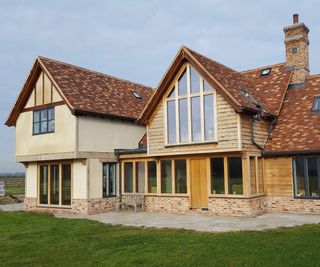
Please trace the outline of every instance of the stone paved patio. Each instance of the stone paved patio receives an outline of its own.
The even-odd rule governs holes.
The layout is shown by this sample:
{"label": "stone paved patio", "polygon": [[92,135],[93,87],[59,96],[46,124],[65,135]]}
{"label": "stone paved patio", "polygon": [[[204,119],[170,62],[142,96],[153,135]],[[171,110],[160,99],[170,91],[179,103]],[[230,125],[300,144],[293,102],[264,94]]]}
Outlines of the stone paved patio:
{"label": "stone paved patio", "polygon": [[0,211],[23,211],[24,209],[24,204],[22,203],[17,203],[19,204],[14,204],[0,205]]}
{"label": "stone paved patio", "polygon": [[70,218],[83,218],[98,221],[102,223],[108,224],[129,226],[142,227],[167,228],[186,229],[198,231],[211,232],[245,231],[257,231],[282,227],[291,227],[306,224],[316,224],[320,223],[320,215],[282,214],[271,213],[262,215],[254,218],[232,217],[227,217],[209,216],[197,214],[191,215],[183,215],[158,213],[140,212],[136,213],[132,212],[109,212],[105,213],[92,215],[56,215],[57,217]]}

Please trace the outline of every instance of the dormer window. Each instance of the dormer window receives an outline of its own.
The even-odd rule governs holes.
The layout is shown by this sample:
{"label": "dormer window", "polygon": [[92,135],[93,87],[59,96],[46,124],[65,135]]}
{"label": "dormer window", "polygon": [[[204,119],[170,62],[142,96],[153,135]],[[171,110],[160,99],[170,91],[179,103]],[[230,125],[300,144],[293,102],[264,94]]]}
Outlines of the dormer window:
{"label": "dormer window", "polygon": [[138,93],[134,91],[132,91],[133,96],[138,99],[141,99],[142,98],[139,93]]}
{"label": "dormer window", "polygon": [[260,76],[268,76],[270,73],[271,72],[271,68],[265,68],[267,69],[263,69],[261,72]]}
{"label": "dormer window", "polygon": [[312,111],[315,112],[320,112],[320,96],[316,96],[313,103]]}
{"label": "dormer window", "polygon": [[215,123],[216,107],[216,96],[215,91],[199,74],[192,66],[187,65],[183,70],[178,79],[174,84],[165,100],[166,105],[166,128],[167,126],[166,143],[169,145],[175,145],[193,143],[216,141],[216,127]]}

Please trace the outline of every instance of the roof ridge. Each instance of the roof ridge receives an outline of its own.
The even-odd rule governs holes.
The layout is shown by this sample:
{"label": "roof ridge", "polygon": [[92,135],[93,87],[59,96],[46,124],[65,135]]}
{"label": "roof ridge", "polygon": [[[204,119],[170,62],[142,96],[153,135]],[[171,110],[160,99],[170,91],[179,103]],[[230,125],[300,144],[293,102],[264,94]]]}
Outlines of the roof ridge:
{"label": "roof ridge", "polygon": [[245,73],[255,71],[266,68],[271,67],[280,66],[278,65],[283,65],[286,63],[284,62],[280,62],[282,63],[277,63],[269,65],[267,65],[260,67],[252,69],[251,69],[240,71],[240,73]]}
{"label": "roof ridge", "polygon": [[215,62],[215,63],[220,65],[234,72],[239,73],[240,73],[240,72],[236,70],[221,63],[206,56],[184,45],[182,47],[201,56],[207,59],[213,61],[211,62]]}
{"label": "roof ridge", "polygon": [[140,83],[135,82],[125,79],[117,77],[112,75],[97,71],[93,70],[83,67],[72,64],[65,62],[49,58],[42,56],[38,56],[37,58],[41,60],[42,59],[53,61],[60,64],[64,64],[64,65],[87,71],[94,73],[100,74],[107,77],[119,80],[126,82],[132,83],[136,85],[142,86],[152,90],[154,90],[155,89],[150,86],[144,85]]}

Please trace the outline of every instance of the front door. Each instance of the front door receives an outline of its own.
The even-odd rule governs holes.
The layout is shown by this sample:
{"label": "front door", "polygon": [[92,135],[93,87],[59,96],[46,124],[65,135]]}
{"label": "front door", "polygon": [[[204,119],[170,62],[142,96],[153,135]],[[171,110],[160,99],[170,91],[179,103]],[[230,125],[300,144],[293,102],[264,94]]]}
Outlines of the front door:
{"label": "front door", "polygon": [[191,208],[207,208],[208,206],[208,186],[207,181],[208,183],[207,174],[207,160],[205,159],[191,159],[190,162],[190,172],[191,202]]}

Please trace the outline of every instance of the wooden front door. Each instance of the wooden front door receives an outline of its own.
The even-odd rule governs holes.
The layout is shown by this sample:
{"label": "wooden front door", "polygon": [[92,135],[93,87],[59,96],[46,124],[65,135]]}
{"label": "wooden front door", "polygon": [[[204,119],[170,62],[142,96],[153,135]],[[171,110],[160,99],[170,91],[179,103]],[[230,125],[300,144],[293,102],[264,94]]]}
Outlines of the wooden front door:
{"label": "wooden front door", "polygon": [[191,198],[191,208],[207,208],[208,206],[208,200],[207,167],[207,160],[205,159],[191,159],[190,162],[190,176]]}

